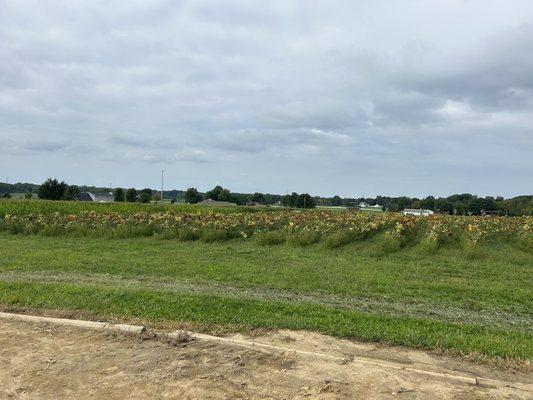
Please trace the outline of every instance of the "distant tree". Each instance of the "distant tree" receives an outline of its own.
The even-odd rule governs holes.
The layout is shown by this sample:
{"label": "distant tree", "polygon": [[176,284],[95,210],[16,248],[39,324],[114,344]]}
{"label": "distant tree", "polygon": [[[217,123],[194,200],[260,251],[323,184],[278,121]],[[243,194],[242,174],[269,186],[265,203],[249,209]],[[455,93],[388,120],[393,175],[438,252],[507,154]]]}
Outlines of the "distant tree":
{"label": "distant tree", "polygon": [[66,188],[63,199],[66,200],[73,201],[71,200],[76,200],[79,198],[80,194],[80,190],[78,186],[76,185],[70,185]]}
{"label": "distant tree", "polygon": [[435,210],[446,214],[452,214],[454,211],[454,204],[446,199],[447,198],[440,198],[435,200]]}
{"label": "distant tree", "polygon": [[234,196],[233,196],[229,190],[224,188],[224,189],[221,190],[218,196],[218,200],[220,201],[231,202],[237,202]]}
{"label": "distant tree", "polygon": [[127,202],[136,202],[138,197],[137,190],[134,188],[130,188],[126,190],[125,198]]}
{"label": "distant tree", "polygon": [[421,201],[421,204],[422,208],[432,210],[436,209],[435,208],[435,199],[433,196],[429,196],[427,197]]}
{"label": "distant tree", "polygon": [[202,196],[198,191],[196,188],[191,187],[186,190],[184,194],[184,198],[185,202],[191,204],[195,204],[202,200]]}
{"label": "distant tree", "polygon": [[146,189],[142,189],[139,193],[138,201],[142,203],[148,203],[152,200],[153,196],[152,194],[152,190],[148,188],[144,188]]}
{"label": "distant tree", "polygon": [[287,194],[285,195],[283,195],[281,199],[281,205],[285,207],[292,207],[291,200],[291,196]]}
{"label": "distant tree", "polygon": [[10,198],[12,197],[10,193],[4,193],[2,196],[2,198],[7,198],[5,199]]}
{"label": "distant tree", "polygon": [[419,200],[414,200],[411,204],[411,208],[415,209],[419,209],[422,208],[422,202]]}
{"label": "distant tree", "polygon": [[331,205],[334,206],[342,206],[343,204],[343,202],[340,196],[336,195],[331,200]]}
{"label": "distant tree", "polygon": [[284,195],[281,200],[282,205],[288,207],[297,207],[299,195],[295,192],[291,192],[293,193],[289,195]]}
{"label": "distant tree", "polygon": [[55,200],[59,200],[63,199],[68,185],[63,181],[59,182],[57,179],[48,178],[39,188],[38,193],[38,197],[42,199]]}
{"label": "distant tree", "polygon": [[219,185],[217,185],[211,190],[205,193],[204,198],[207,199],[215,200],[219,200],[219,196],[223,189],[223,187]]}
{"label": "distant tree", "polygon": [[125,192],[123,188],[116,188],[113,193],[114,195],[114,201],[117,202],[124,202],[125,200]]}
{"label": "distant tree", "polygon": [[306,193],[304,194],[299,195],[296,203],[296,207],[300,208],[309,209],[314,208],[316,207],[316,203],[313,197],[310,196],[310,195]]}
{"label": "distant tree", "polygon": [[33,193],[29,192],[28,192],[24,194],[24,198],[27,199],[32,199],[33,197]]}
{"label": "distant tree", "polygon": [[250,201],[253,202],[261,204],[265,204],[266,202],[266,200],[264,194],[257,192],[251,196]]}

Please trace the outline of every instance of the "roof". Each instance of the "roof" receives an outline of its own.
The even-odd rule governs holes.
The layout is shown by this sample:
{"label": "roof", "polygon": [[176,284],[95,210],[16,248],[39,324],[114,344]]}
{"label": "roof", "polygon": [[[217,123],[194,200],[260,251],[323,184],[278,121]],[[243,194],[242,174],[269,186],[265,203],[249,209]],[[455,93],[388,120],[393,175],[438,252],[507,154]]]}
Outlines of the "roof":
{"label": "roof", "polygon": [[360,202],[362,203],[359,203],[359,207],[362,208],[381,208],[381,206],[377,204],[375,205],[370,205],[364,202]]}
{"label": "roof", "polygon": [[404,215],[405,213],[420,214],[433,214],[435,213],[431,210],[425,209],[404,209],[403,211]]}
{"label": "roof", "polygon": [[229,202],[222,201],[218,201],[210,199],[206,199],[197,203],[199,205],[218,206],[235,206],[238,204]]}
{"label": "roof", "polygon": [[90,201],[97,202],[101,203],[114,202],[114,197],[112,193],[94,193],[94,194],[90,192],[82,192],[77,200],[82,201]]}

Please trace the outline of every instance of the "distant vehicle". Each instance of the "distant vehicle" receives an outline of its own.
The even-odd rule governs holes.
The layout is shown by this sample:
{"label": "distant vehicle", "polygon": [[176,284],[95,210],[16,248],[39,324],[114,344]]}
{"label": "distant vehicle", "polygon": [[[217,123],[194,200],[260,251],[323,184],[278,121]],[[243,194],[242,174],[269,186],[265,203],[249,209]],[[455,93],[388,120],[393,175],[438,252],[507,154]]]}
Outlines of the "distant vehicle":
{"label": "distant vehicle", "polygon": [[424,216],[427,216],[432,215],[435,213],[431,210],[425,209],[404,209],[403,212],[404,215]]}
{"label": "distant vehicle", "polygon": [[88,201],[100,203],[109,203],[114,202],[114,197],[112,192],[106,193],[101,193],[81,192],[78,199],[80,201]]}

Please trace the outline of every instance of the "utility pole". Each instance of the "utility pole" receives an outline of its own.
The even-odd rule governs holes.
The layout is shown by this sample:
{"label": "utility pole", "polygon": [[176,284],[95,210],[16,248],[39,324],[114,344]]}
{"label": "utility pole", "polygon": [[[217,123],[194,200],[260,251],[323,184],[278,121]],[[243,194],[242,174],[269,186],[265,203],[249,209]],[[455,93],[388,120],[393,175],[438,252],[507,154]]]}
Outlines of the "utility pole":
{"label": "utility pole", "polygon": [[160,198],[161,196],[161,201],[163,201],[163,193],[164,177],[164,170],[161,170],[161,193]]}

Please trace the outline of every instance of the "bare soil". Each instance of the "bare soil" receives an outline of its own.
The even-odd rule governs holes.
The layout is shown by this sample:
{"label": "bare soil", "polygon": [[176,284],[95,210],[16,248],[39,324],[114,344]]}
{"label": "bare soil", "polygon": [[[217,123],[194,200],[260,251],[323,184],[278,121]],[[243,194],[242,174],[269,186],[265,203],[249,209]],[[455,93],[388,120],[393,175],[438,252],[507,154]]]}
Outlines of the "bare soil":
{"label": "bare soil", "polygon": [[[357,343],[308,332],[281,331],[252,337],[233,335],[238,339],[245,339],[292,349],[322,353],[333,356],[348,357],[347,363],[321,357],[308,356],[290,351],[252,349],[234,345],[201,340],[165,340],[148,335],[142,338],[125,335],[22,322],[0,321],[0,399],[208,399],[505,399],[533,399],[533,378],[530,370],[518,373],[416,350]],[[469,377],[476,376],[512,383],[493,384],[482,383],[477,385],[436,375],[441,373]],[[416,370],[437,372],[435,376],[420,373]]]}

